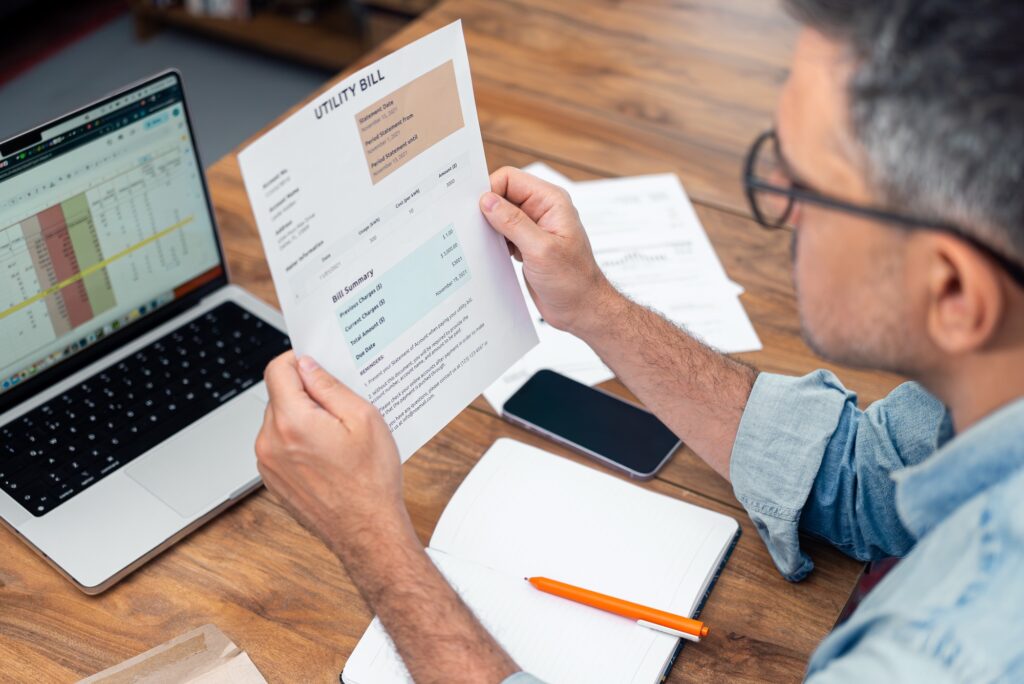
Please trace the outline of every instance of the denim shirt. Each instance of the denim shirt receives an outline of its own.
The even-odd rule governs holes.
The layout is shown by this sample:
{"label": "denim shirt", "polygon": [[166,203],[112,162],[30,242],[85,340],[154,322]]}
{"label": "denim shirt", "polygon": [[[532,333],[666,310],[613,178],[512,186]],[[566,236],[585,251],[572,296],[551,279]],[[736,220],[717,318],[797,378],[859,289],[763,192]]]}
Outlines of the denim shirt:
{"label": "denim shirt", "polygon": [[[744,412],[732,454],[731,475],[735,494],[749,514],[782,575],[793,582],[805,578],[814,565],[800,547],[800,532],[823,538],[854,558],[871,560],[894,556],[905,557],[862,602],[852,616],[821,643],[809,662],[806,679],[813,684],[873,681],[930,682],[1024,682],[1024,398],[1000,409],[955,438],[949,414],[936,399],[915,383],[905,383],[863,412],[857,408],[856,397],[829,372],[818,371],[802,378],[760,374]],[[503,684],[536,684],[536,679],[521,672]]]}
{"label": "denim shirt", "polygon": [[735,493],[749,513],[781,573],[789,580],[801,580],[814,566],[800,548],[797,530],[821,537],[855,558],[869,560],[890,556],[905,557],[863,601],[850,619],[825,639],[811,658],[806,677],[812,683],[867,681],[976,682],[1024,682],[1024,399],[1004,406],[954,438],[948,411],[919,385],[907,383],[861,412],[854,397],[831,373],[820,371],[801,378],[761,374],[745,410],[732,454],[731,473]]}

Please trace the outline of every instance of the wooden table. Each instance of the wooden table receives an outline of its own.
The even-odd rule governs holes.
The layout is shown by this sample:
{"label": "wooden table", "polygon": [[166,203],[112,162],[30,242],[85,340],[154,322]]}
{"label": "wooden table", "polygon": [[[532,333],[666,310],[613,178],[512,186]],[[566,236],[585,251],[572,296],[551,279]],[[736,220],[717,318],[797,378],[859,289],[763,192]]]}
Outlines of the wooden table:
{"label": "wooden table", "polygon": [[[766,347],[743,358],[770,372],[803,373],[825,365],[801,343],[788,260],[789,235],[760,230],[749,218],[739,181],[740,162],[750,140],[769,123],[796,29],[774,4],[760,0],[635,0],[447,0],[364,60],[369,61],[457,18],[464,21],[489,166],[544,160],[574,179],[670,171],[680,176],[729,274],[747,289],[743,301]],[[204,623],[213,621],[250,654],[270,682],[333,682],[372,616],[337,561],[262,490],[96,599],[81,595],[6,531],[0,531],[0,680],[61,682],[96,672]],[[799,680],[810,652],[831,627],[860,573],[860,565],[819,543],[806,543],[818,567],[802,584],[789,584],[777,574],[764,547],[728,485],[689,451],[682,451],[648,488],[737,517],[744,534],[704,611],[714,635],[698,647],[685,648],[670,681],[792,681]],[[426,541],[448,499],[474,463],[497,437],[510,436],[574,458],[564,450],[501,422],[480,398],[406,464],[407,502],[419,534]],[[276,299],[233,153],[212,166],[209,180],[234,279],[273,303]],[[883,395],[899,381],[896,377],[834,368],[867,401]]]}

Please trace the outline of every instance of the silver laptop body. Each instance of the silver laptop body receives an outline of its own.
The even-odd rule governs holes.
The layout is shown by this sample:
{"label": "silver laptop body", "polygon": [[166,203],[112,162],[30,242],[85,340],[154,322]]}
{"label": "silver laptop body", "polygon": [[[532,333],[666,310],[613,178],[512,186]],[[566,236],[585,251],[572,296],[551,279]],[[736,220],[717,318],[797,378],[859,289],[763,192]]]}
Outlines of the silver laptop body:
{"label": "silver laptop body", "polygon": [[289,347],[282,318],[275,310],[227,280],[225,265],[183,94],[180,73],[168,70],[0,144],[0,520],[81,590],[92,595],[101,592],[259,486],[253,446],[267,400],[261,374],[266,361]]}

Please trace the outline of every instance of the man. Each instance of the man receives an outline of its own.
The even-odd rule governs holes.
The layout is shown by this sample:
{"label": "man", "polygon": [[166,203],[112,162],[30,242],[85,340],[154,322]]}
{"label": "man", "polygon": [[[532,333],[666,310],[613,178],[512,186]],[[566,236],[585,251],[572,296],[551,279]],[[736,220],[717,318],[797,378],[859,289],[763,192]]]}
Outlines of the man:
{"label": "man", "polygon": [[[809,681],[1024,681],[1024,266],[1024,12],[1018,0],[905,0],[843,3],[836,0],[788,0],[791,11],[805,24],[777,112],[777,132],[760,137],[751,152],[747,185],[755,214],[764,224],[794,226],[794,275],[805,336],[816,351],[839,362],[901,373],[915,379],[864,411],[831,373],[820,371],[799,379],[760,373],[711,351],[660,317],[617,294],[596,266],[578,216],[564,192],[512,169],[496,171],[480,209],[522,262],[531,293],[546,321],[586,340],[640,399],[734,486],[784,577],[799,581],[813,566],[800,547],[799,531],[823,537],[857,559],[906,556],[847,621],[823,642],[807,666]],[[272,401],[256,449],[267,486],[336,552],[388,630],[416,681],[533,682],[503,652],[431,566],[403,508],[399,462],[389,432],[375,410],[308,360],[282,357],[266,372]]]}

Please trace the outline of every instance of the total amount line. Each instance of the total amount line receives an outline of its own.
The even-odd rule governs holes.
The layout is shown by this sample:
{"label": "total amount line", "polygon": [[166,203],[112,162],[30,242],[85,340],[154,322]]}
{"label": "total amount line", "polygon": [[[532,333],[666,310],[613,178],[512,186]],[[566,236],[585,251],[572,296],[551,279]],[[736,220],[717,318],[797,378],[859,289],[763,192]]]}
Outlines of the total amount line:
{"label": "total amount line", "polygon": [[65,288],[106,267],[112,263],[166,236],[192,222],[195,216],[190,216],[175,224],[121,251],[106,259],[95,264],[64,280],[57,283],[36,295],[17,304],[0,313],[0,320]]}

